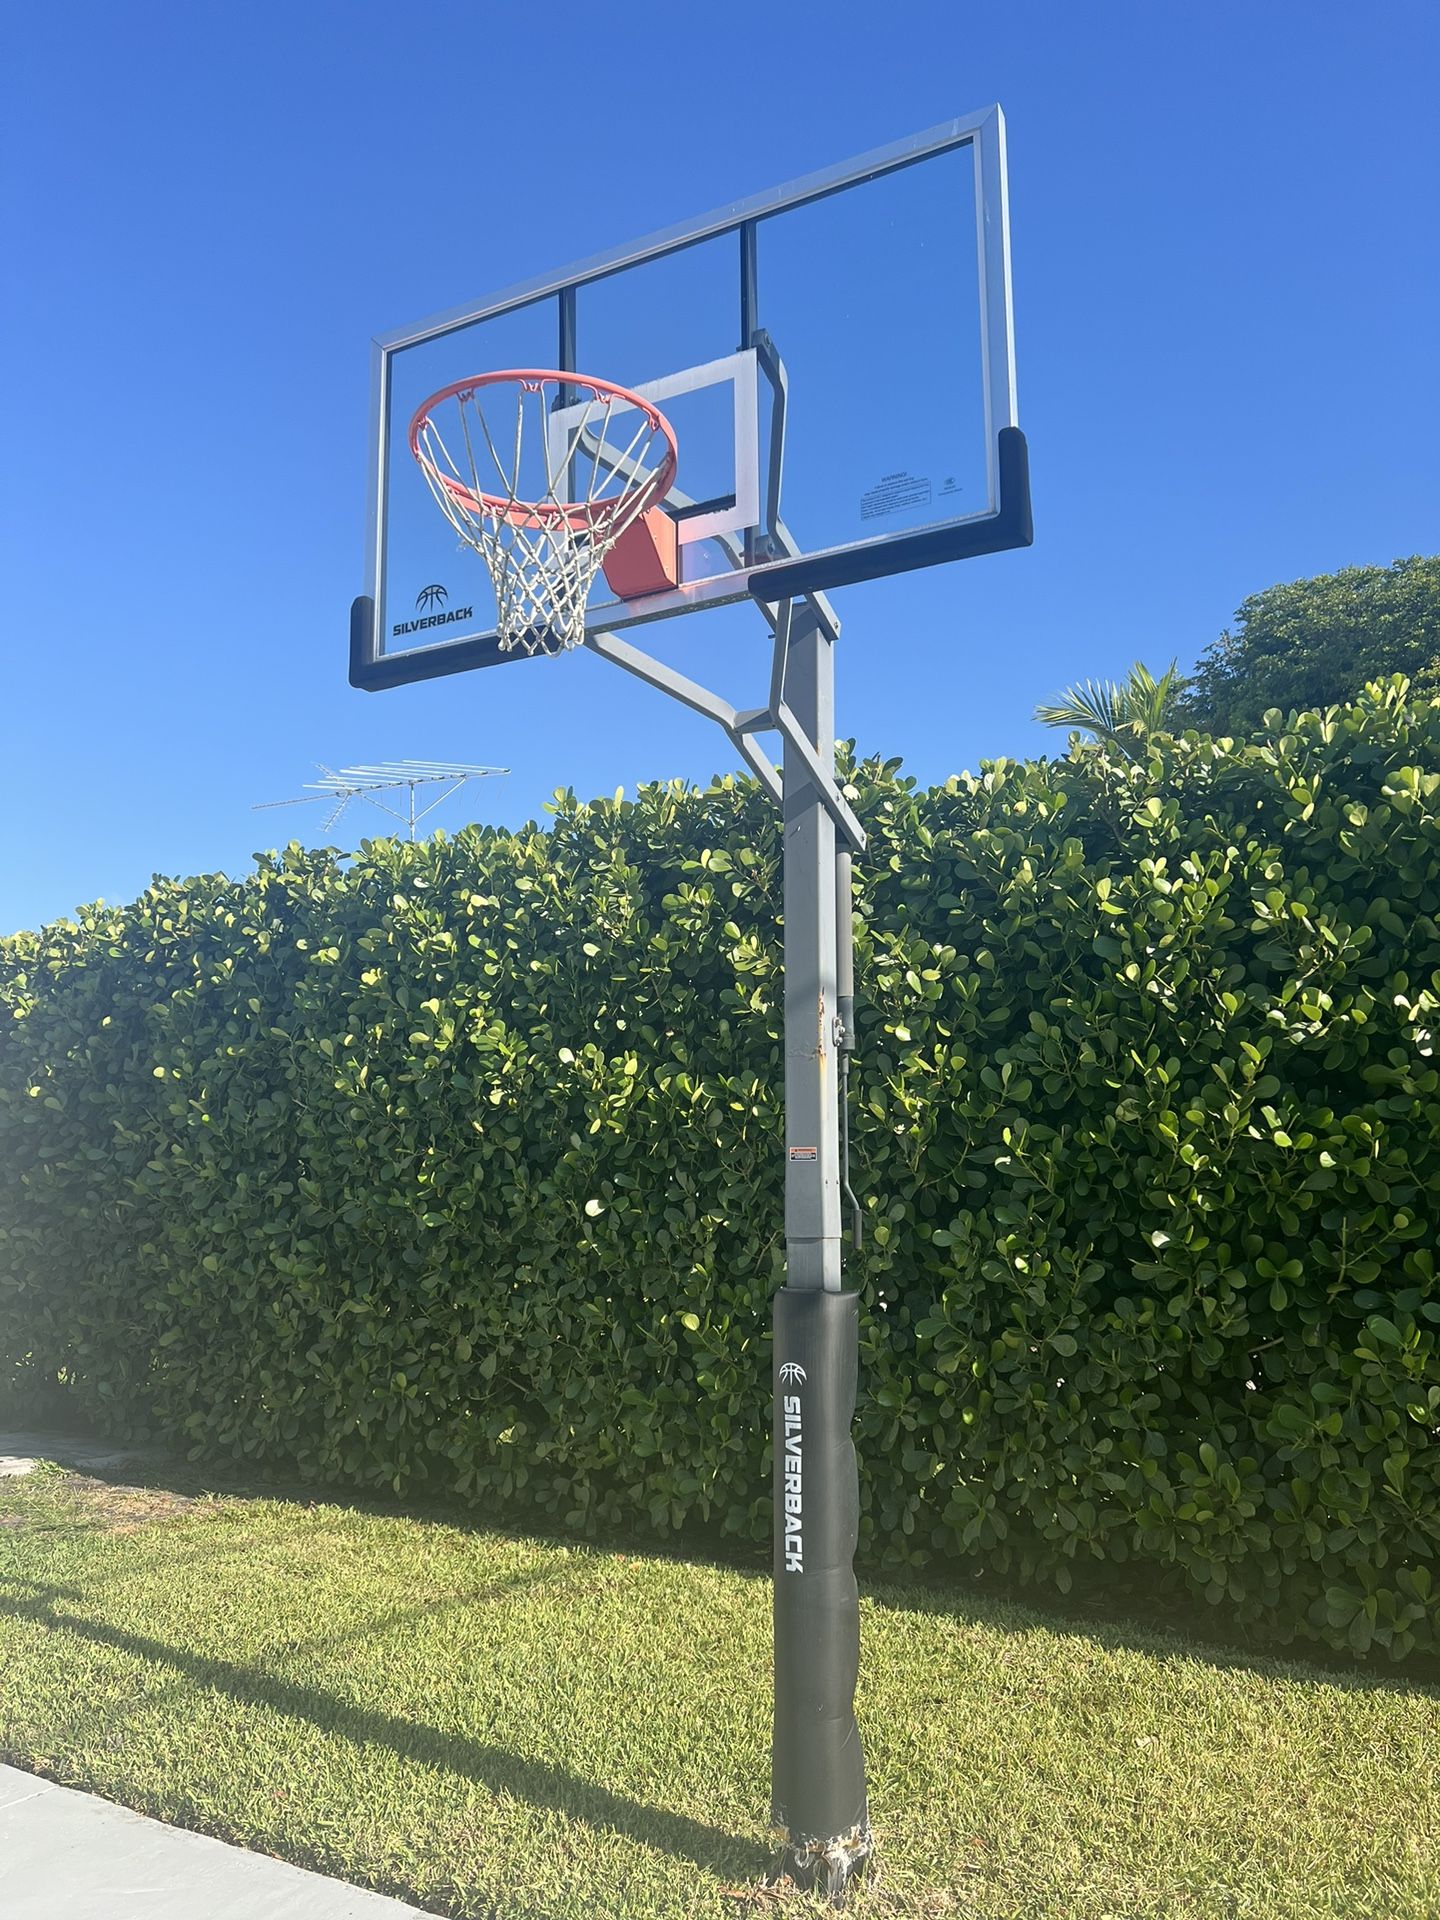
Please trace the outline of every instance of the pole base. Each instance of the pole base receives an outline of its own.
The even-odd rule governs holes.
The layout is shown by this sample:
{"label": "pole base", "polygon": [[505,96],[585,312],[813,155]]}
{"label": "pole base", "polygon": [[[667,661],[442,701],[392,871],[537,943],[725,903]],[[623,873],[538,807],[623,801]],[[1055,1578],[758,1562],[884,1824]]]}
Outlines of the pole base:
{"label": "pole base", "polygon": [[865,1873],[873,1861],[874,1843],[869,1829],[857,1828],[828,1842],[782,1842],[771,1885],[787,1877],[800,1889],[825,1896],[834,1909],[843,1909],[850,1886]]}

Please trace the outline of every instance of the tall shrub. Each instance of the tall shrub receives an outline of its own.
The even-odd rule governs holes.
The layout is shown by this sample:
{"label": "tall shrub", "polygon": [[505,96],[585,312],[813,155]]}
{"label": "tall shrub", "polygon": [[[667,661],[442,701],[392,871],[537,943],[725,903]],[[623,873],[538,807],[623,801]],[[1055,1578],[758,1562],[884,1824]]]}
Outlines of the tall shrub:
{"label": "tall shrub", "polygon": [[[1061,762],[999,763],[923,793],[887,762],[850,772],[872,845],[863,865],[854,1157],[870,1232],[851,1270],[863,1293],[864,1551],[889,1566],[965,1557],[1064,1585],[1078,1562],[1144,1562],[1270,1632],[1363,1649],[1440,1646],[1434,1587],[1440,1526],[1440,1287],[1435,1276],[1440,1100],[1432,1034],[1440,972],[1440,706],[1409,703],[1399,682],[1249,746],[1153,736],[1137,760],[1079,745]],[[516,1497],[573,1525],[709,1523],[758,1541],[766,1530],[767,1296],[782,1276],[778,833],[767,801],[743,781],[654,787],[628,804],[559,798],[553,828],[366,844],[352,861],[290,847],[243,880],[158,881],[139,901],[5,944],[0,986],[0,1352],[73,1373],[80,1402],[116,1430],[164,1432],[205,1454],[279,1462],[362,1486],[426,1487],[489,1505]]]}

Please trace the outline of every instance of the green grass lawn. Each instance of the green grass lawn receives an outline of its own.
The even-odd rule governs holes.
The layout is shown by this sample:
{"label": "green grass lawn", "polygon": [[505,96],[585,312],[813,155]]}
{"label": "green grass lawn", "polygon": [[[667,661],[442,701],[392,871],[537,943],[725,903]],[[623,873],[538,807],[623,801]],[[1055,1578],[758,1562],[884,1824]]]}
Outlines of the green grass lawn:
{"label": "green grass lawn", "polygon": [[[0,1757],[176,1822],[407,1898],[440,1914],[519,1920],[619,1920],[813,1911],[805,1897],[768,1892],[769,1583],[757,1574],[316,1503],[233,1497],[192,1502],[47,1474],[0,1484]],[[1440,1913],[1440,1690],[1240,1656],[1126,1624],[1076,1626],[959,1591],[870,1585],[864,1596],[860,1710],[883,1870],[852,1903],[856,1915],[974,1916],[976,1920],[1363,1920],[1436,1920]]]}

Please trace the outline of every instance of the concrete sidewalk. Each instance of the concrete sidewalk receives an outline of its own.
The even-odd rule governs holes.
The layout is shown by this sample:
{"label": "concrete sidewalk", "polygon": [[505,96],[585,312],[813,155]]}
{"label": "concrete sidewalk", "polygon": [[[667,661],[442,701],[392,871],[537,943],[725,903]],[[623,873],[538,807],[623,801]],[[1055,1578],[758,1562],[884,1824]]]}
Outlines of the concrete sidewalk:
{"label": "concrete sidewalk", "polygon": [[[25,1772],[0,1764],[0,1920],[395,1920],[424,1915],[420,1909],[135,1813],[98,1796],[63,1787]],[[55,1431],[0,1431],[0,1478],[27,1476],[43,1458],[82,1472],[110,1473],[164,1459],[152,1449],[120,1449]]]}
{"label": "concrete sidewalk", "polygon": [[41,1459],[50,1460],[80,1471],[98,1474],[118,1471],[128,1466],[143,1466],[163,1460],[166,1456],[152,1448],[118,1448],[99,1441],[53,1431],[35,1430],[0,1430],[0,1478],[21,1477],[32,1473]]}
{"label": "concrete sidewalk", "polygon": [[170,1827],[99,1798],[0,1764],[0,1912],[6,1920],[402,1920],[423,1910],[189,1831]]}

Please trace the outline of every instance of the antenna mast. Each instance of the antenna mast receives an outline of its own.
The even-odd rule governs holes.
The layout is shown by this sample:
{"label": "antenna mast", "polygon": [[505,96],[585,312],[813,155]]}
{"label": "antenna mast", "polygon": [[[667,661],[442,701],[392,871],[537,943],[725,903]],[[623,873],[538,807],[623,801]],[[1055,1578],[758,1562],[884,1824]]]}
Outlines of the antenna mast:
{"label": "antenna mast", "polygon": [[[419,823],[471,779],[507,775],[509,768],[442,762],[407,760],[335,770],[316,762],[322,779],[304,784],[311,790],[292,799],[256,804],[252,811],[327,800],[333,803],[321,830],[327,834],[338,822],[352,800],[361,799],[406,824],[412,843]],[[442,785],[445,789],[425,805],[417,807],[417,788]],[[397,796],[403,791],[406,800],[403,809],[377,797],[386,792]]]}

